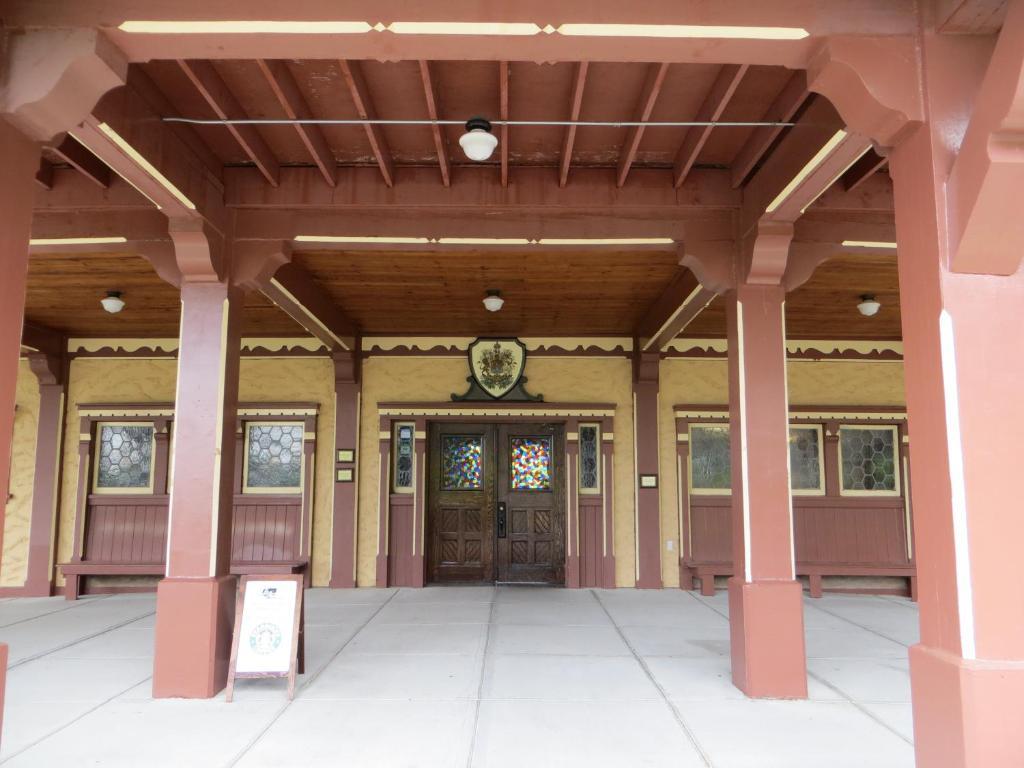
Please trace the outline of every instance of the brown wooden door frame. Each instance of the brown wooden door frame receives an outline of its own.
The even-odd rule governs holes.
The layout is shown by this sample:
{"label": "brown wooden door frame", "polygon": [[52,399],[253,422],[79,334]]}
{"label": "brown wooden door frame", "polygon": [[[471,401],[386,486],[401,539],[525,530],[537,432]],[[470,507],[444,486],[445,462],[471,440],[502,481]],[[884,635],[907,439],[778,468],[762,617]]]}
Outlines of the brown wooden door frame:
{"label": "brown wooden door frame", "polygon": [[[537,583],[565,585],[566,490],[565,427],[561,423],[509,422],[487,424],[455,421],[437,421],[428,423],[427,561],[425,565],[427,580],[434,583]],[[518,436],[548,437],[551,441],[552,484],[550,491],[516,491],[511,489],[511,439]],[[444,436],[480,436],[482,443],[482,487],[478,490],[445,490],[441,483],[442,441]],[[502,500],[506,505],[506,537],[497,538],[498,505]]]}

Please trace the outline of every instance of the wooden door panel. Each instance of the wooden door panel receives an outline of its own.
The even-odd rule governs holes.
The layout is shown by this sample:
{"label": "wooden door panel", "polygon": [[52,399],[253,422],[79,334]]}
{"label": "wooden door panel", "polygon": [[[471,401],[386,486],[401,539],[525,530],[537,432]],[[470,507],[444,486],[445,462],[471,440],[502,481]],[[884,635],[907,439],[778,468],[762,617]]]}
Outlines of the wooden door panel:
{"label": "wooden door panel", "polygon": [[[429,457],[430,491],[427,527],[429,544],[427,570],[431,582],[494,582],[494,428],[488,425],[452,424],[433,424],[430,428],[430,453]],[[447,489],[443,475],[443,450],[445,437],[479,437],[482,445],[479,487],[468,489]]]}
{"label": "wooden door panel", "polygon": [[[558,425],[525,424],[501,426],[498,431],[498,495],[508,506],[508,532],[506,538],[497,540],[497,560],[498,580],[504,582],[563,584],[565,555],[564,536],[564,459],[563,428]],[[546,438],[550,441],[550,482],[546,488],[523,489],[514,487],[512,476],[512,437]]]}

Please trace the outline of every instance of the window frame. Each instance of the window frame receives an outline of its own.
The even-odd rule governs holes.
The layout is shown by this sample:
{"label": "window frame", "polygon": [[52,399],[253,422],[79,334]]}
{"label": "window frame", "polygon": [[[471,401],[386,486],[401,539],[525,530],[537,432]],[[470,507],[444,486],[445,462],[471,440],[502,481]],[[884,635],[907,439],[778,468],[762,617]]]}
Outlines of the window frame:
{"label": "window frame", "polygon": [[[483,434],[461,433],[443,433],[440,439],[440,474],[439,491],[446,493],[452,492],[461,493],[465,492],[474,493],[479,493],[485,490],[486,484],[485,474],[486,458],[484,453],[489,443]],[[465,487],[459,488],[447,487],[445,483],[446,477],[444,461],[445,447],[445,440],[452,438],[472,438],[480,441],[480,452],[481,472],[480,485],[476,487]]]}
{"label": "window frame", "polygon": [[[819,485],[817,489],[793,489],[792,484],[793,476],[791,459],[788,467],[790,491],[792,496],[805,496],[820,497],[827,496],[824,447],[824,432],[822,423],[807,421],[790,421],[788,425],[789,430],[798,429],[814,429],[818,435]],[[841,459],[840,461],[840,473],[841,471]]]}
{"label": "window frame", "polygon": [[[900,447],[900,430],[897,424],[888,423],[858,424],[840,423],[837,432],[838,441],[837,450],[837,484],[840,497],[859,497],[863,498],[898,497],[902,496],[902,465]],[[843,475],[843,456],[842,433],[843,429],[851,429],[865,431],[873,431],[890,430],[893,435],[893,453],[895,490],[882,489],[878,490],[848,490],[844,488]]]}
{"label": "window frame", "polygon": [[[242,447],[243,453],[242,479],[241,490],[241,495],[302,495],[305,486],[306,472],[305,450],[306,434],[306,422],[301,420],[281,419],[272,420],[262,419],[242,419],[243,435]],[[300,455],[299,485],[286,487],[250,487],[249,482],[249,450],[251,435],[250,427],[256,427],[269,426],[278,426],[299,427],[302,431],[302,437]]]}
{"label": "window frame", "polygon": [[[603,490],[602,463],[602,431],[600,422],[587,422],[577,424],[577,489],[581,495],[600,495]],[[582,432],[583,428],[593,428],[595,432],[596,460],[595,475],[595,485],[591,487],[583,487],[582,482]]]}
{"label": "window frame", "polygon": [[[540,433],[538,434],[508,434],[507,454],[508,458],[507,474],[508,489],[510,493],[554,493],[556,485],[556,471],[554,458],[556,449],[555,435]],[[514,481],[515,474],[514,455],[514,445],[516,440],[546,440],[548,444],[548,488],[520,488],[515,486]]]}
{"label": "window frame", "polygon": [[720,497],[732,495],[731,472],[731,434],[730,437],[730,485],[726,488],[697,488],[693,481],[693,463],[694,453],[693,430],[697,428],[709,428],[724,429],[728,434],[729,430],[729,421],[711,421],[702,420],[687,423],[687,433],[689,449],[687,456],[687,469],[690,494],[700,496],[715,496]]}
{"label": "window frame", "polygon": [[[154,490],[156,471],[156,438],[157,434],[156,421],[149,419],[140,419],[136,420],[126,419],[114,421],[96,419],[94,423],[95,437],[92,458],[93,465],[91,493],[97,495],[134,495],[139,496],[154,495]],[[151,463],[149,474],[149,482],[147,486],[125,487],[103,487],[99,486],[100,464],[100,452],[102,448],[102,429],[106,426],[140,426],[149,427],[152,432],[152,439],[150,459]]]}

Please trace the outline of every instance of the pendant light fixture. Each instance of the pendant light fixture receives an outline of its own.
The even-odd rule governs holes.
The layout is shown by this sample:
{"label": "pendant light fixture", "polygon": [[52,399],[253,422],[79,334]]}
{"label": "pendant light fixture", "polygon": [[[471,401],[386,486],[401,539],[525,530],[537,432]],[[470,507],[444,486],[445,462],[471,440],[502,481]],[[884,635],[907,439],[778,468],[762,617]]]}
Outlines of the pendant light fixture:
{"label": "pendant light fixture", "polygon": [[117,291],[107,291],[106,297],[100,300],[104,310],[112,314],[116,314],[123,310],[125,306],[125,302],[121,297],[121,292]]}
{"label": "pendant light fixture", "polygon": [[857,306],[858,311],[864,316],[869,317],[876,315],[880,309],[881,305],[876,299],[874,295],[865,294],[860,297],[861,301]]}
{"label": "pendant light fixture", "polygon": [[483,300],[483,303],[486,309],[491,312],[496,312],[502,309],[505,300],[500,295],[500,291],[494,290],[488,290],[486,296]]}
{"label": "pendant light fixture", "polygon": [[481,117],[474,117],[466,122],[466,133],[460,137],[459,142],[468,159],[477,162],[487,161],[491,156],[498,143],[497,138],[491,133],[492,127],[489,121]]}

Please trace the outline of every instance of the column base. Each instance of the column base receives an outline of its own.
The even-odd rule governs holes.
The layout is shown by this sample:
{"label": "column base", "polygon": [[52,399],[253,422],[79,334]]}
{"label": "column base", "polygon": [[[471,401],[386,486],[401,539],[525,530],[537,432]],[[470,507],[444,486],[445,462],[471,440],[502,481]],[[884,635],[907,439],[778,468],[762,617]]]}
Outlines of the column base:
{"label": "column base", "polygon": [[796,581],[763,581],[747,582],[733,576],[728,582],[732,671],[733,684],[751,698],[807,699],[807,681],[802,597],[802,585]]}
{"label": "column base", "polygon": [[942,650],[918,644],[910,648],[910,661],[916,758],[918,768],[955,768],[1024,765],[1024,731],[1021,727],[1020,703],[1024,698],[1024,662],[968,660]]}
{"label": "column base", "polygon": [[236,577],[231,576],[198,579],[164,578],[158,583],[153,688],[153,698],[211,698],[225,687],[230,657],[236,594]]}

